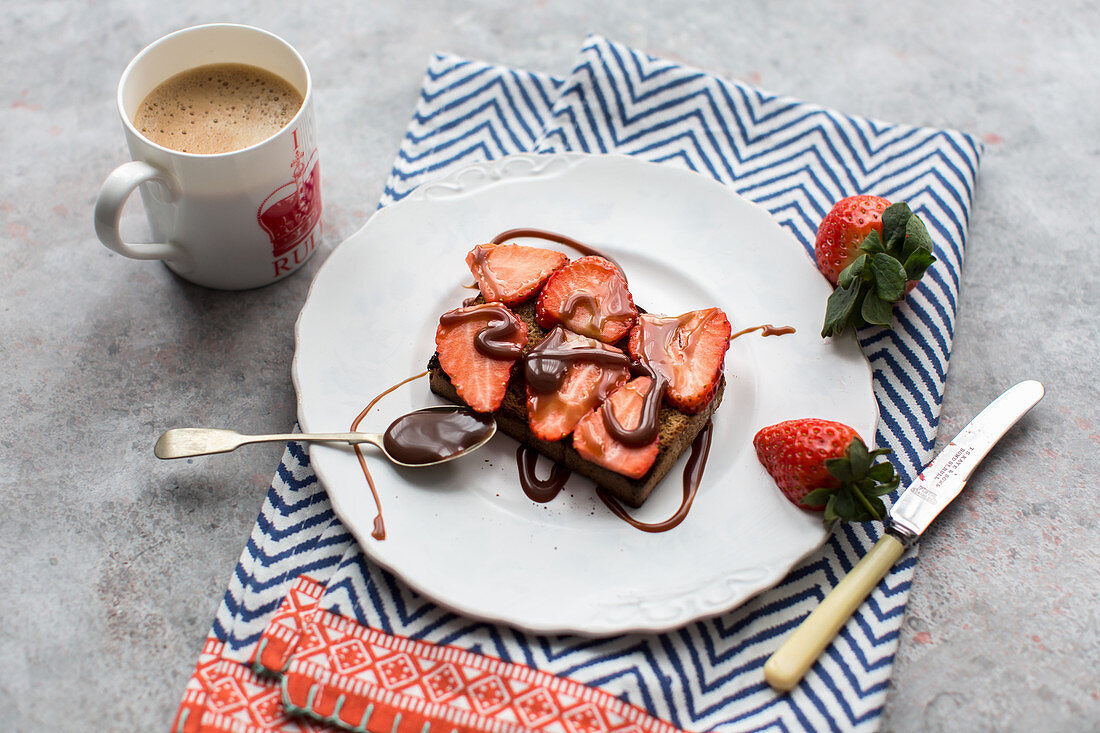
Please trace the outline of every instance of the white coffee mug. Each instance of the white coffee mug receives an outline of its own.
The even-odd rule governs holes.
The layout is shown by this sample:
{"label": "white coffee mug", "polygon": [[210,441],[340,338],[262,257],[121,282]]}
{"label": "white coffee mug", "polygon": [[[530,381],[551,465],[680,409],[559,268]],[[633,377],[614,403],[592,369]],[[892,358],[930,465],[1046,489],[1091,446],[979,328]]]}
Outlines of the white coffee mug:
{"label": "white coffee mug", "polygon": [[[133,259],[161,259],[175,273],[194,283],[212,288],[236,290],[263,286],[288,276],[305,262],[320,242],[321,205],[311,78],[306,64],[292,46],[269,32],[243,25],[213,24],[184,29],[161,38],[141,51],[126,68],[118,85],[117,102],[132,159],[110,173],[98,194],[94,218],[96,233],[107,248]],[[177,74],[195,67],[218,63],[239,63],[260,67],[285,79],[301,93],[304,101],[296,116],[276,134],[249,148],[218,154],[196,154],[177,151],[149,141],[132,123],[141,103],[156,86]],[[122,241],[118,224],[126,199],[139,186],[155,243],[137,244]]]}

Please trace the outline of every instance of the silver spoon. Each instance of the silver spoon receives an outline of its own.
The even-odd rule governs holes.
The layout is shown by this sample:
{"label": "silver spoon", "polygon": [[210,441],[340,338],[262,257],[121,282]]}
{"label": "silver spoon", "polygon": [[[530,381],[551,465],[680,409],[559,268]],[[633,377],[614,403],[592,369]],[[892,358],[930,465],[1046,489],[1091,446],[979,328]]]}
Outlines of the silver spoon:
{"label": "silver spoon", "polygon": [[481,447],[496,433],[497,427],[492,417],[481,420],[482,430],[469,435],[476,440],[469,445],[453,445],[456,451],[437,459],[418,462],[407,462],[394,457],[390,451],[394,444],[387,446],[386,436],[408,418],[424,413],[443,412],[479,417],[477,413],[450,405],[423,408],[397,419],[387,429],[386,433],[349,432],[345,433],[300,433],[257,435],[247,435],[228,429],[204,428],[179,428],[171,429],[162,434],[154,446],[154,454],[161,459],[173,459],[220,453],[231,452],[242,445],[263,442],[338,442],[352,444],[369,443],[380,449],[384,456],[397,465],[408,467],[425,467],[450,461],[463,456]]}

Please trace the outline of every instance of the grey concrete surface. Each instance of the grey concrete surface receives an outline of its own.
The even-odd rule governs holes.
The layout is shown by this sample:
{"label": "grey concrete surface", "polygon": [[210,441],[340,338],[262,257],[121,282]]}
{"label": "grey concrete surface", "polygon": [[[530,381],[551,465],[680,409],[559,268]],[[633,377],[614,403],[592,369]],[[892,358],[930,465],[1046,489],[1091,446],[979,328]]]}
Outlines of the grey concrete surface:
{"label": "grey concrete surface", "polygon": [[[577,2],[369,3],[82,2],[3,3],[0,90],[0,313],[0,400],[3,515],[0,538],[0,730],[136,731],[166,729],[279,456],[279,445],[258,446],[208,462],[160,464],[149,449],[159,431],[176,424],[225,425],[248,431],[281,430],[293,425],[292,325],[314,272],[334,246],[359,227],[373,210],[411,111],[427,56],[440,49],[548,72],[564,72],[586,33],[598,32],[642,49],[846,111],[900,122],[957,127],[979,135],[987,146],[978,186],[941,431],[944,442],[1001,389],[1025,377],[1045,382],[1048,396],[996,450],[923,544],[884,717],[886,731],[1100,731],[1100,512],[1096,497],[1100,435],[1097,380],[1100,264],[1095,197],[1100,188],[1099,11],[1095,3],[962,2],[880,3]],[[238,294],[207,291],[179,281],[158,264],[126,260],[99,246],[91,230],[91,202],[104,175],[125,157],[112,98],[124,64],[147,42],[181,27],[218,19],[262,25],[290,40],[308,60],[316,81],[325,202],[325,245],[305,270],[275,287]],[[124,222],[135,238],[146,232],[136,207]]]}

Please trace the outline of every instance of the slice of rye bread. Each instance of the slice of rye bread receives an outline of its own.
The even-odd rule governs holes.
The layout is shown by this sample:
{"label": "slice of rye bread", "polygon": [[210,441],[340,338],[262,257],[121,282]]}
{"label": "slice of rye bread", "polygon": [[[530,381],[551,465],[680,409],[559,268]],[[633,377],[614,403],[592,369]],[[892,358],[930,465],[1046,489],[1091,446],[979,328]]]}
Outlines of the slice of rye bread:
{"label": "slice of rye bread", "polygon": [[[690,415],[662,404],[659,415],[659,451],[653,466],[641,479],[632,479],[586,460],[573,448],[571,435],[554,442],[541,441],[532,434],[529,427],[522,357],[515,363],[503,404],[494,414],[499,429],[522,444],[529,446],[573,471],[592,480],[617,499],[634,508],[640,507],[658,483],[664,478],[675,462],[691,445],[722,400],[725,383],[723,375],[710,403],[699,414]],[[431,390],[442,398],[464,405],[450,379],[440,366],[437,354],[433,354],[428,364]],[[528,342],[523,351],[524,356],[544,338],[547,332],[535,322],[534,301],[511,308],[526,323]],[[626,351],[626,338],[616,345]],[[479,296],[477,303],[484,302]]]}

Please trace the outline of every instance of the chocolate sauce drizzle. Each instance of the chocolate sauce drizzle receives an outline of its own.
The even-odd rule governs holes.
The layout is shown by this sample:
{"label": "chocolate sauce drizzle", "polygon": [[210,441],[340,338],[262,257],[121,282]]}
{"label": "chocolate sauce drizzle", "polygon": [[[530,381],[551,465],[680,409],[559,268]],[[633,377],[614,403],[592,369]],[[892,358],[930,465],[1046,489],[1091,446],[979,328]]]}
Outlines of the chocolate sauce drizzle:
{"label": "chocolate sauce drizzle", "polygon": [[652,533],[657,533],[670,530],[682,523],[689,512],[699,488],[709,454],[712,436],[712,424],[709,420],[693,442],[690,455],[684,469],[683,478],[683,497],[680,507],[670,518],[661,522],[651,523],[642,522],[630,516],[624,507],[601,487],[597,487],[597,494],[611,512],[637,529]]}
{"label": "chocolate sauce drizzle", "polygon": [[[524,372],[527,385],[536,393],[548,394],[557,390],[566,378],[569,366],[576,362],[591,362],[601,366],[630,368],[630,360],[623,352],[608,346],[567,345],[566,331],[558,325],[536,346],[529,352],[524,361]],[[601,402],[618,381],[618,375],[609,369],[610,374],[614,379],[609,380],[602,377],[597,389]]]}
{"label": "chocolate sauce drizzle", "polygon": [[642,409],[638,424],[633,428],[627,429],[622,426],[614,412],[614,407],[610,402],[606,402],[602,411],[603,424],[612,437],[629,447],[640,447],[648,444],[658,437],[661,401],[668,383],[648,362],[640,360],[632,362],[631,371],[637,376],[647,376],[652,380],[644,398]]}
{"label": "chocolate sauce drizzle", "polygon": [[488,317],[488,324],[477,333],[474,340],[475,348],[479,353],[490,358],[504,360],[514,360],[520,357],[523,346],[510,340],[520,331],[520,323],[511,310],[498,303],[488,303],[477,306],[467,306],[444,313],[440,319],[440,324],[447,327],[473,320]]}
{"label": "chocolate sauce drizzle", "polygon": [[783,326],[777,327],[771,324],[766,324],[759,326],[749,327],[735,333],[731,334],[730,339],[732,341],[740,336],[745,335],[754,331],[760,331],[762,337],[785,335],[795,333],[796,329],[791,326]]}
{"label": "chocolate sauce drizzle", "polygon": [[[386,538],[385,528],[382,513],[382,509],[379,496],[361,448],[358,444],[353,446],[362,470],[372,493],[377,510],[377,514],[374,520],[371,536],[375,539],[380,541]],[[387,389],[372,399],[359,415],[353,420],[350,430],[356,432],[361,422],[374,406],[384,397],[404,385],[429,374],[425,371],[411,377],[407,378]]]}
{"label": "chocolate sauce drizzle", "polygon": [[556,462],[551,462],[551,471],[548,479],[539,479],[536,474],[536,463],[540,454],[532,447],[520,443],[516,453],[520,482],[524,492],[531,500],[540,503],[546,503],[552,500],[559,494],[571,475],[571,470]]}
{"label": "chocolate sauce drizzle", "polygon": [[501,244],[510,239],[523,238],[539,238],[567,246],[584,255],[598,256],[609,261],[618,269],[624,280],[628,280],[625,271],[617,261],[602,251],[561,234],[533,228],[518,228],[508,230],[499,234],[491,240],[491,244]]}
{"label": "chocolate sauce drizzle", "polygon": [[571,328],[576,332],[598,338],[606,322],[624,322],[631,326],[636,317],[636,311],[633,306],[625,282],[609,278],[601,292],[579,290],[573,293],[562,303],[561,320],[570,322],[575,319],[577,308],[583,306],[589,315],[587,324],[572,323]]}

